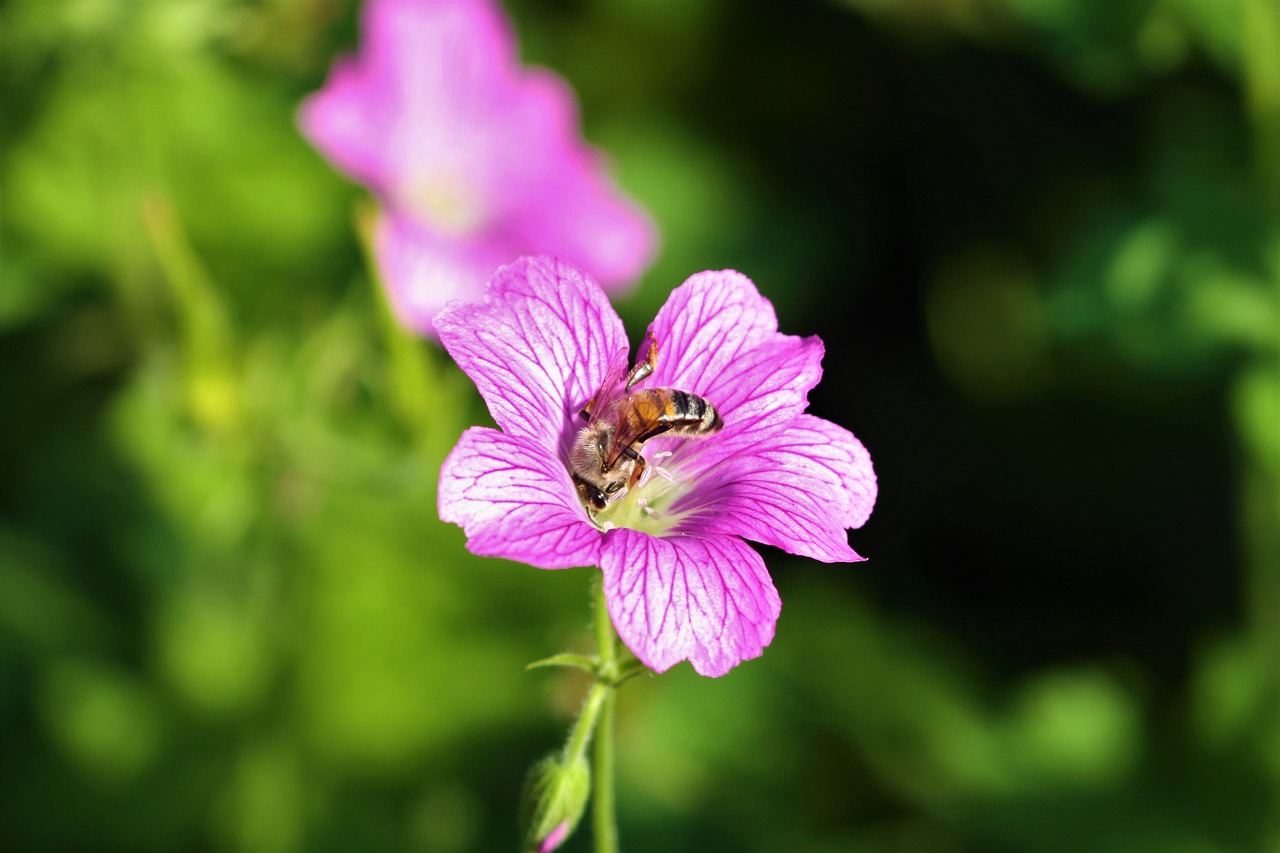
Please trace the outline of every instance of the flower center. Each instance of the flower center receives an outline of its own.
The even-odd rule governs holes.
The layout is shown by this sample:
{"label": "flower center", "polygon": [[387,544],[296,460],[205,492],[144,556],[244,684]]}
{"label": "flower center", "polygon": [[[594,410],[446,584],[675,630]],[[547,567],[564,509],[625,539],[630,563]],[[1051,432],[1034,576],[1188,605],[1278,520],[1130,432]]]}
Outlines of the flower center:
{"label": "flower center", "polygon": [[691,485],[678,477],[676,472],[662,465],[663,459],[670,456],[670,452],[656,454],[649,463],[638,484],[604,509],[594,513],[594,524],[606,530],[619,527],[630,528],[656,536],[662,536],[672,531],[687,514],[672,511],[672,506],[691,489]]}
{"label": "flower center", "polygon": [[426,223],[451,236],[463,236],[475,233],[483,226],[487,219],[488,213],[479,194],[455,176],[443,175],[434,175],[416,182],[400,201]]}

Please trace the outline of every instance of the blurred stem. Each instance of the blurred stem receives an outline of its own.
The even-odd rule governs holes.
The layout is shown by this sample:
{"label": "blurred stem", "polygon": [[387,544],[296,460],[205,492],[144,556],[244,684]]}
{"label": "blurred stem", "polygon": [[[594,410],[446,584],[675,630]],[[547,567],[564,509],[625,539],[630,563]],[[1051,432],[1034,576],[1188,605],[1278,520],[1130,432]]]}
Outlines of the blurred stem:
{"label": "blurred stem", "polygon": [[597,581],[594,611],[600,668],[596,686],[606,685],[602,702],[600,727],[596,737],[593,768],[594,784],[592,804],[592,818],[596,853],[615,853],[619,850],[614,781],[614,724],[615,690],[618,673],[616,638],[608,612],[602,576]]}
{"label": "blurred stem", "polygon": [[[1235,386],[1236,406],[1235,418],[1242,446],[1247,450],[1243,484],[1242,518],[1244,552],[1249,574],[1246,590],[1255,655],[1261,670],[1263,689],[1261,713],[1270,717],[1280,712],[1280,622],[1275,617],[1280,611],[1280,445],[1276,440],[1275,424],[1280,413],[1280,353],[1274,350],[1263,355],[1264,361],[1240,374]],[[1274,297],[1280,305],[1280,280],[1273,281]]]}
{"label": "blurred stem", "polygon": [[1244,75],[1249,111],[1255,128],[1255,149],[1260,177],[1266,186],[1269,204],[1280,208],[1280,60],[1280,3],[1270,2],[1241,3],[1241,22],[1244,53]]}
{"label": "blurred stem", "polygon": [[436,445],[446,440],[439,415],[450,408],[443,405],[433,392],[440,378],[421,337],[404,328],[398,321],[378,272],[374,247],[374,235],[379,212],[371,201],[358,206],[354,212],[355,228],[365,255],[366,264],[377,302],[379,319],[388,349],[392,400],[400,416],[420,443]]}
{"label": "blurred stem", "polygon": [[1276,534],[1276,521],[1280,516],[1280,499],[1277,495],[1277,485],[1264,470],[1246,471],[1244,502],[1247,558],[1252,575],[1249,587],[1249,602],[1255,647],[1259,664],[1263,669],[1263,711],[1270,715],[1280,710],[1280,667],[1276,657],[1280,652],[1280,627],[1275,616],[1280,610],[1280,559],[1280,538]]}
{"label": "blurred stem", "polygon": [[205,427],[227,434],[238,426],[243,415],[240,382],[235,365],[230,323],[216,287],[190,242],[179,218],[169,201],[160,195],[144,200],[141,212],[147,234],[169,288],[182,333],[188,404],[197,421]]}
{"label": "blurred stem", "polygon": [[208,274],[191,245],[171,205],[163,197],[155,196],[143,201],[142,212],[147,234],[173,295],[191,360],[200,365],[227,361],[229,331],[225,313]]}
{"label": "blurred stem", "polygon": [[[1263,701],[1261,713],[1270,717],[1280,708],[1280,626],[1275,618],[1280,609],[1280,538],[1277,534],[1276,520],[1280,515],[1280,498],[1274,460],[1254,441],[1246,475],[1244,502],[1246,549],[1250,575],[1247,589],[1255,652],[1263,672]],[[1280,2],[1241,3],[1241,21],[1247,103],[1254,130],[1255,166],[1259,183],[1264,187],[1265,200],[1273,211],[1280,211],[1280,36]],[[1263,356],[1273,360],[1266,369],[1280,373],[1277,353],[1272,349]],[[1280,288],[1280,281],[1273,281],[1272,288]],[[1280,298],[1280,290],[1273,290],[1273,297]]]}

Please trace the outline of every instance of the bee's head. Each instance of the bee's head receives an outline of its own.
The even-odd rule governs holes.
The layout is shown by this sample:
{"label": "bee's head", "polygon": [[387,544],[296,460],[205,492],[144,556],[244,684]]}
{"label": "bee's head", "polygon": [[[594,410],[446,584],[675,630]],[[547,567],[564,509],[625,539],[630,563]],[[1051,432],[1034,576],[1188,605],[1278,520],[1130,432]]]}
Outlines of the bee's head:
{"label": "bee's head", "polygon": [[574,483],[580,499],[585,506],[598,510],[603,510],[608,504],[607,498],[599,487],[587,481],[575,473],[573,477]]}
{"label": "bee's head", "polygon": [[569,467],[575,486],[584,505],[601,511],[627,490],[630,466],[615,465],[614,469],[606,471],[607,455],[612,440],[614,428],[607,424],[597,424],[582,429],[569,453]]}
{"label": "bee's head", "polygon": [[603,480],[598,484],[589,480],[574,472],[572,476],[577,492],[584,505],[597,510],[603,510],[612,502],[624,494],[627,487],[627,478]]}

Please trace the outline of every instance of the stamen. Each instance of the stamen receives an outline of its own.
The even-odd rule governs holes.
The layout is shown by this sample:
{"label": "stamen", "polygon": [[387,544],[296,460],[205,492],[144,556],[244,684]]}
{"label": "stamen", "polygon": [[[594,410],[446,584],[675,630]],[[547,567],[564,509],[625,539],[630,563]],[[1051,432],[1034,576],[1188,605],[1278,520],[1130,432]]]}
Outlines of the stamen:
{"label": "stamen", "polygon": [[646,499],[642,497],[636,500],[636,505],[646,516],[652,518],[657,516],[656,511],[651,507]]}
{"label": "stamen", "polygon": [[655,463],[662,459],[673,455],[673,451],[662,451],[654,455],[648,469],[652,471],[669,483],[674,481],[674,476],[666,469],[662,466]]}

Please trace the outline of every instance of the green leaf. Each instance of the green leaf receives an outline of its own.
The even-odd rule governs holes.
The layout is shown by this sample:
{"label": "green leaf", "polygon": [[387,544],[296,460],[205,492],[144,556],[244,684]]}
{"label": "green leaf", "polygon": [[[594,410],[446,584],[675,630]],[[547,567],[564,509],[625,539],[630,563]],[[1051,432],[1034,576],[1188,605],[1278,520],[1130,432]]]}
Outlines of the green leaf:
{"label": "green leaf", "polygon": [[550,667],[563,667],[579,669],[595,676],[598,668],[598,662],[596,657],[570,653],[563,653],[544,658],[529,664],[525,667],[526,671],[537,668]]}

